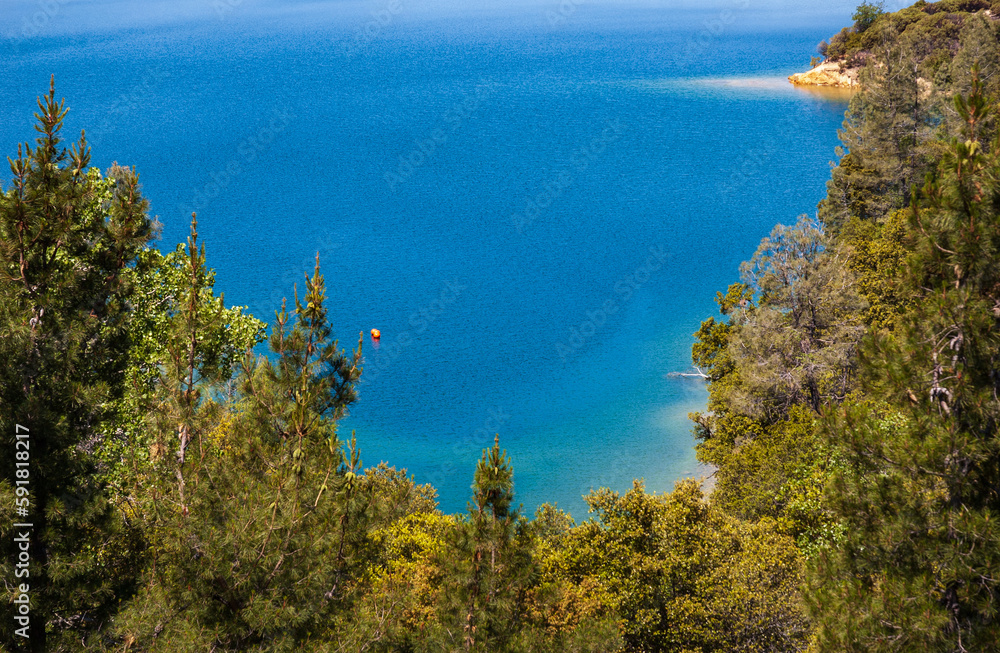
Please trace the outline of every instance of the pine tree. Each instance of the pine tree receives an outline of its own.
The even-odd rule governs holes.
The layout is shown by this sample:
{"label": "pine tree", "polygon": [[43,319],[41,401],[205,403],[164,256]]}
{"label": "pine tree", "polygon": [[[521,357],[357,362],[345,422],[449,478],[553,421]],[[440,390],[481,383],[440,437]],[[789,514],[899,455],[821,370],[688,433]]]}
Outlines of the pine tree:
{"label": "pine tree", "polygon": [[1000,556],[1000,399],[1000,182],[1000,142],[984,143],[981,126],[990,109],[977,79],[969,96],[955,98],[955,109],[964,123],[963,136],[949,142],[937,171],[914,198],[910,226],[914,254],[910,257],[906,287],[915,297],[914,308],[901,319],[896,333],[873,336],[865,346],[862,359],[868,402],[847,407],[829,423],[829,440],[846,462],[831,488],[831,502],[845,528],[845,541],[817,558],[812,573],[812,609],[819,626],[821,651],[983,651],[1000,649],[1000,624],[996,610]]}
{"label": "pine tree", "polygon": [[[123,392],[120,381],[128,345],[124,330],[132,289],[124,273],[155,232],[133,170],[113,167],[111,182],[103,182],[96,171],[88,171],[89,151],[84,137],[67,150],[60,135],[67,109],[55,97],[53,80],[48,95],[38,101],[36,146],[19,146],[17,158],[11,160],[12,186],[0,195],[0,355],[0,429],[10,455],[3,457],[3,488],[9,493],[15,482],[15,430],[29,433],[28,485],[31,511],[16,521],[34,524],[30,531],[31,649],[38,651],[84,647],[88,634],[103,627],[130,590],[136,563],[129,557],[136,549],[126,541],[135,536],[96,477],[94,452],[101,444],[113,401]],[[13,535],[9,522],[0,529],[3,577],[13,579]],[[0,625],[4,641],[12,641],[13,620],[8,614]]]}
{"label": "pine tree", "polygon": [[[190,328],[194,326],[197,343],[197,364],[190,384],[196,387],[205,375],[224,388],[224,396],[232,394],[231,380],[246,353],[265,340],[265,324],[245,312],[245,307],[223,308],[224,296],[214,294],[214,271],[207,267],[203,250],[188,243],[165,255],[152,248],[141,251],[134,267],[128,269],[125,276],[135,289],[130,298],[131,311],[126,326],[129,344],[128,361],[123,380],[125,391],[115,403],[115,419],[106,438],[97,454],[101,461],[101,475],[116,495],[125,498],[138,514],[144,511],[152,497],[146,492],[146,482],[155,461],[167,454],[168,443],[163,436],[169,432],[167,421],[176,426],[183,393],[171,396],[163,392],[162,376],[173,376],[182,381],[189,365]],[[181,317],[189,323],[188,332],[172,327]],[[198,240],[195,223],[192,238]],[[161,428],[149,428],[157,420]],[[192,299],[197,310],[191,311]]]}
{"label": "pine tree", "polygon": [[[158,427],[165,447],[157,489],[159,509],[153,520],[154,560],[145,590],[128,612],[122,631],[125,638],[148,650],[295,650],[322,639],[351,601],[353,580],[364,561],[371,486],[361,473],[361,463],[354,437],[344,453],[335,425],[356,397],[354,386],[361,374],[361,344],[351,357],[344,354],[333,339],[327,316],[325,286],[318,262],[301,301],[296,295],[293,314],[281,308],[269,341],[274,359],[247,356],[238,379],[237,397],[222,404],[210,358],[200,349],[198,334],[208,326],[213,316],[199,316],[194,300],[174,319],[171,360],[162,379],[165,417]],[[192,272],[201,267],[203,255],[193,233],[189,247]],[[199,281],[193,273],[187,297],[196,297]]]}
{"label": "pine tree", "polygon": [[[166,355],[162,365],[161,398],[152,415],[153,420],[160,423],[155,431],[161,437],[154,445],[154,459],[159,459],[173,450],[176,461],[169,465],[176,477],[178,509],[185,516],[188,512],[184,493],[189,480],[184,476],[192,466],[188,461],[188,448],[193,444],[203,451],[202,435],[210,426],[213,403],[210,399],[202,400],[202,390],[215,388],[222,380],[214,353],[203,345],[207,333],[216,328],[225,310],[222,298],[212,302],[206,310],[202,310],[201,300],[206,284],[205,245],[198,245],[197,218],[192,214],[191,232],[187,244],[186,283],[172,327],[164,336]],[[177,435],[176,446],[162,437],[173,432]],[[195,463],[193,473],[196,481],[200,465]]]}
{"label": "pine tree", "polygon": [[881,38],[860,74],[860,91],[851,101],[839,136],[845,148],[838,148],[838,155],[842,157],[827,183],[828,195],[819,205],[819,217],[828,228],[836,234],[851,217],[866,221],[880,222],[893,210],[904,206],[912,187],[919,182],[928,166],[928,158],[925,145],[936,121],[933,104],[926,98],[918,80],[921,76],[919,46],[912,38],[899,35],[890,21],[880,29]]}
{"label": "pine tree", "polygon": [[446,645],[466,651],[505,651],[519,628],[525,594],[532,571],[526,523],[513,503],[513,472],[509,456],[500,449],[498,435],[492,447],[484,451],[475,471],[468,517],[458,525],[456,538],[441,565],[450,571],[443,597],[451,626],[445,629],[451,634]]}

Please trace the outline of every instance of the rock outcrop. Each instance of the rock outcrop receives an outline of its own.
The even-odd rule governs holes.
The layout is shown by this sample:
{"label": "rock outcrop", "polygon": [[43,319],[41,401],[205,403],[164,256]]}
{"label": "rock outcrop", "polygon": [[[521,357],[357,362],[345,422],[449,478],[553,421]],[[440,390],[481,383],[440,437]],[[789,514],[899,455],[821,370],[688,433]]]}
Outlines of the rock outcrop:
{"label": "rock outcrop", "polygon": [[842,88],[854,88],[858,81],[858,69],[841,68],[841,64],[834,62],[824,62],[807,72],[793,74],[788,79],[792,84],[804,86],[822,86]]}

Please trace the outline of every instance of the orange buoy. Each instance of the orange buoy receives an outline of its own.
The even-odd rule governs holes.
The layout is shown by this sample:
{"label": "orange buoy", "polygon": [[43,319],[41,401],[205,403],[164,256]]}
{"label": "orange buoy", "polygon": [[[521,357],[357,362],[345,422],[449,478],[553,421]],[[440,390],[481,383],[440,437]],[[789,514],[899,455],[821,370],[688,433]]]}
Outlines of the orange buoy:
{"label": "orange buoy", "polygon": [[380,331],[377,329],[372,329],[371,332],[371,336],[373,340],[379,340],[381,335]]}

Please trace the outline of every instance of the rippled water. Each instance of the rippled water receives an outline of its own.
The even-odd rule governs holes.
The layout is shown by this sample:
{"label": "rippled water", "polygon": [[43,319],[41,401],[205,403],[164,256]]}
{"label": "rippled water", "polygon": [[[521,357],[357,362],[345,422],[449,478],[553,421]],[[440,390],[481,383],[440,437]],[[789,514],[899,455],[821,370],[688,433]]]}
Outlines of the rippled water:
{"label": "rippled water", "polygon": [[238,3],[230,16],[108,32],[97,26],[21,39],[0,65],[0,147],[13,155],[17,142],[31,137],[32,102],[55,72],[59,92],[73,109],[68,127],[89,130],[96,165],[136,164],[154,211],[164,224],[163,249],[185,238],[189,211],[195,211],[225,298],[268,320],[319,251],[340,344],[352,347],[360,331],[382,330],[378,347],[366,336],[362,396],[343,428],[355,429],[366,465],[385,460],[437,486],[444,511],[464,509],[476,458],[497,432],[513,458],[517,495],[528,511],[548,500],[585,517],[582,494],[601,485],[624,490],[639,476],[654,490],[669,490],[677,478],[699,474],[686,414],[705,407],[702,382],[664,376],[688,367],[691,335],[714,309],[713,294],[736,280],[737,268],[774,224],[813,211],[823,192],[846,100],[793,89],[783,78],[804,68],[815,43],[835,25],[785,32],[729,28],[706,36],[701,14],[664,16],[652,10],[638,19],[614,12],[569,16],[563,21],[509,21],[497,17],[452,21],[393,14],[386,20],[318,14],[307,20],[240,21]]}

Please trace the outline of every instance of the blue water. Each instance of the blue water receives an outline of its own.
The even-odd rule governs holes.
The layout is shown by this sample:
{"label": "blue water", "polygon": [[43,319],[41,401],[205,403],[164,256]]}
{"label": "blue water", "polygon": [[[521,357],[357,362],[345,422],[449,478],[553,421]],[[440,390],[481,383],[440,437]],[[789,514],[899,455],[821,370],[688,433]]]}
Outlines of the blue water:
{"label": "blue water", "polygon": [[[184,240],[193,209],[225,299],[267,320],[319,253],[329,290],[331,317],[342,346],[353,347],[361,330],[382,329],[379,347],[365,337],[365,369],[358,402],[342,425],[342,436],[355,429],[366,465],[386,461],[437,487],[443,511],[464,510],[476,459],[497,433],[513,459],[517,496],[529,513],[546,500],[585,518],[584,493],[601,486],[625,491],[638,476],[654,491],[670,490],[678,478],[699,475],[687,413],[705,408],[703,383],[664,375],[689,368],[692,334],[714,310],[713,295],[737,279],[737,268],[774,224],[813,212],[824,188],[846,102],[792,89],[782,78],[805,67],[815,44],[847,19],[822,15],[782,31],[779,14],[751,25],[715,13],[579,6],[559,19],[559,2],[480,16],[406,12],[406,4],[374,3],[369,12],[337,13],[327,5],[271,3],[268,14],[233,1],[224,12],[107,26],[63,5],[31,37],[9,30],[0,70],[0,150],[9,155],[32,134],[32,105],[53,74],[72,111],[66,125],[72,134],[86,127],[95,165],[134,164],[163,228],[162,249]],[[21,2],[22,18],[35,6]]]}

